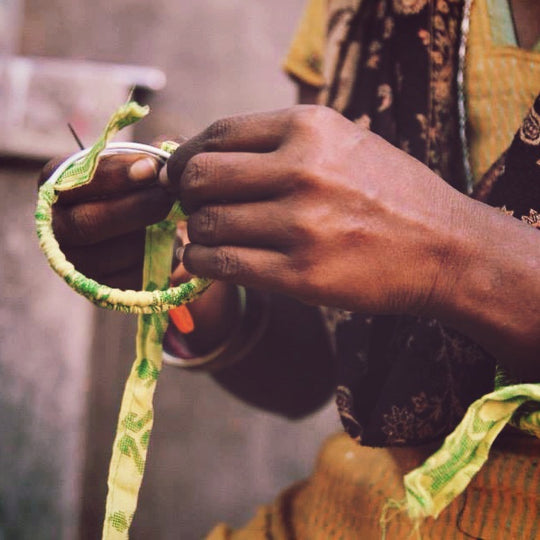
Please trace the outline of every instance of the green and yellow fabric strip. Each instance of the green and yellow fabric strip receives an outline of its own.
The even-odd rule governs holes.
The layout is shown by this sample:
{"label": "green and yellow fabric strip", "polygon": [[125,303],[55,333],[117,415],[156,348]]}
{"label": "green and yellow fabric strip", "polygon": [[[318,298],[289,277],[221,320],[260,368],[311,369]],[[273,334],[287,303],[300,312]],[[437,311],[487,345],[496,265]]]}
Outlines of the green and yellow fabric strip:
{"label": "green and yellow fabric strip", "polygon": [[497,436],[508,423],[512,424],[533,436],[540,438],[540,384],[518,384],[501,388],[475,401],[469,408],[460,424],[445,440],[441,448],[419,467],[406,475],[404,479],[406,494],[405,507],[410,517],[414,520],[430,517],[436,518],[467,486],[487,460],[490,448]]}
{"label": "green and yellow fabric strip", "polygon": [[[138,495],[142,481],[151,431],[153,424],[153,397],[162,364],[162,339],[168,324],[168,317],[166,312],[139,315],[136,342],[136,358],[125,386],[119,416],[108,477],[108,492],[102,539],[127,539],[130,525],[137,506]],[[173,221],[147,227],[143,276],[144,287],[148,290],[158,290],[167,287],[169,279],[172,255],[171,245],[176,228]]]}

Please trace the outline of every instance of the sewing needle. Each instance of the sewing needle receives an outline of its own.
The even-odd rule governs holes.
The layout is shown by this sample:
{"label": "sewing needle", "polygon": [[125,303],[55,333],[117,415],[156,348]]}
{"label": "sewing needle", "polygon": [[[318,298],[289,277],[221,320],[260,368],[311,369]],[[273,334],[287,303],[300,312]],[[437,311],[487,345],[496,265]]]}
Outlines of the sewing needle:
{"label": "sewing needle", "polygon": [[78,145],[81,150],[84,150],[85,148],[83,144],[75,131],[71,123],[67,123],[67,125],[71,133],[75,139]]}

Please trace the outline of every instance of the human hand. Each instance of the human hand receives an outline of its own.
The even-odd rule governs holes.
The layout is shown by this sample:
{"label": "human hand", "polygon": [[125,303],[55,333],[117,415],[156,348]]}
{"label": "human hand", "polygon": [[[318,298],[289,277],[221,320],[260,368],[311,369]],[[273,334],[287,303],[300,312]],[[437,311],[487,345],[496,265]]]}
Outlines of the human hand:
{"label": "human hand", "polygon": [[[53,207],[53,227],[62,251],[81,273],[110,286],[137,290],[141,288],[144,255],[145,227],[166,218],[174,199],[157,183],[158,162],[151,157],[140,155],[119,154],[102,157],[92,183],[77,189],[60,193],[59,199]],[[195,323],[195,330],[190,337],[194,348],[204,352],[223,340],[238,317],[235,287],[222,283],[216,283],[200,298],[189,307]],[[176,285],[189,280],[192,276],[186,271],[180,260],[177,260],[171,276],[171,284]],[[55,160],[46,165],[41,173],[40,184],[47,179],[62,160]],[[187,242],[187,232],[185,223],[178,223],[178,232],[183,244]]]}
{"label": "human hand", "polygon": [[[157,183],[158,162],[151,157],[135,154],[117,154],[103,157],[100,162],[93,180],[90,184],[70,191],[62,192],[53,207],[53,228],[61,249],[80,272],[107,285],[124,289],[140,289],[142,281],[142,268],[144,253],[145,227],[166,218],[174,199]],[[46,180],[61,161],[56,160],[46,165],[41,174],[40,183]]]}
{"label": "human hand", "polygon": [[445,267],[448,258],[458,254],[459,239],[453,223],[465,204],[463,196],[451,188],[425,166],[375,135],[327,108],[314,106],[300,106],[287,110],[229,118],[217,122],[182,146],[169,160],[166,175],[163,171],[159,179],[182,203],[189,215],[188,232],[192,243],[185,248],[184,263],[195,274],[289,294],[309,303],[335,305],[352,310],[385,313],[419,312],[442,300],[459,273],[458,263]]}

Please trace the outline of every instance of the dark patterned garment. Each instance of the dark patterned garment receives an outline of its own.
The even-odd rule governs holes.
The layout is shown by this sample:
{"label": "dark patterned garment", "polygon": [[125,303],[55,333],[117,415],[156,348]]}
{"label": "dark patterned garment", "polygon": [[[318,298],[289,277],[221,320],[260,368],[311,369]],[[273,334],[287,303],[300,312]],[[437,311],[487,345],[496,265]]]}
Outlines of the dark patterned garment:
{"label": "dark patterned garment", "polygon": [[[330,0],[325,77],[331,83],[321,90],[320,101],[336,109],[352,120],[371,129],[426,164],[454,187],[463,191],[465,186],[458,126],[457,93],[457,72],[463,0],[348,0]],[[365,316],[337,310],[326,310],[335,331],[340,370],[337,403],[344,426],[352,437],[369,446],[416,445],[440,438],[455,428],[471,402],[494,389],[495,360],[468,338],[434,320],[408,316]],[[494,206],[511,208],[517,218],[521,217],[538,227],[540,218],[531,208],[540,208],[540,98],[508,150],[479,183],[475,196]]]}

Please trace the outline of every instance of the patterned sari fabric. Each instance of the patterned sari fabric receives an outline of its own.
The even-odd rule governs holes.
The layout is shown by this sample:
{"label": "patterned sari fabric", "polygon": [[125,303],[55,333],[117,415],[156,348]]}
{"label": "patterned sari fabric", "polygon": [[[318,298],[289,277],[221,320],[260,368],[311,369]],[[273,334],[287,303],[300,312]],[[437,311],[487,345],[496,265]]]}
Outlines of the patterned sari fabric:
{"label": "patterned sari fabric", "polygon": [[[352,120],[370,129],[423,162],[453,186],[463,191],[465,186],[459,137],[456,87],[462,0],[379,0],[359,2],[354,0],[330,0],[324,77],[329,83],[320,89],[320,102],[336,109]],[[435,320],[409,316],[368,316],[327,309],[327,319],[335,334],[341,373],[336,401],[344,426],[353,438],[369,446],[417,445],[441,438],[455,427],[473,401],[494,389],[495,360],[471,340]],[[538,215],[529,208],[540,208],[539,158],[540,146],[537,133],[539,101],[508,151],[477,185],[477,196],[489,204],[511,208],[518,219],[522,217],[538,227]]]}

